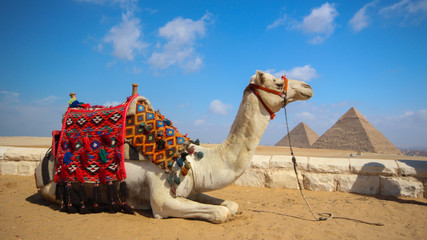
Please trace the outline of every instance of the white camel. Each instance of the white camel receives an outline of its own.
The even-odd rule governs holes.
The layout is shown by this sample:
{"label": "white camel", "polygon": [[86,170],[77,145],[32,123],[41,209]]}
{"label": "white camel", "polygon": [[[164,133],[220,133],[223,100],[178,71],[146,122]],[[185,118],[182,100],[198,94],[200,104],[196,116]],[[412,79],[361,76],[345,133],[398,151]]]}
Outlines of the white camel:
{"label": "white camel", "polygon": [[[216,147],[210,148],[194,145],[195,149],[204,153],[204,157],[199,159],[189,155],[187,159],[192,167],[176,190],[176,196],[172,195],[170,186],[166,179],[167,173],[148,160],[144,161],[128,159],[125,162],[127,177],[126,181],[129,190],[128,205],[135,209],[152,209],[153,216],[159,219],[171,217],[203,219],[215,223],[221,223],[225,222],[238,213],[238,205],[235,201],[223,200],[202,193],[227,187],[236,181],[249,166],[257,146],[272,117],[273,113],[278,112],[284,105],[297,100],[308,100],[312,95],[312,88],[304,82],[290,79],[287,82],[287,90],[286,95],[280,96],[285,90],[285,80],[257,70],[255,75],[251,77],[250,84],[244,91],[243,98],[227,139]],[[55,201],[55,183],[51,182],[41,188],[41,193],[46,200]]]}

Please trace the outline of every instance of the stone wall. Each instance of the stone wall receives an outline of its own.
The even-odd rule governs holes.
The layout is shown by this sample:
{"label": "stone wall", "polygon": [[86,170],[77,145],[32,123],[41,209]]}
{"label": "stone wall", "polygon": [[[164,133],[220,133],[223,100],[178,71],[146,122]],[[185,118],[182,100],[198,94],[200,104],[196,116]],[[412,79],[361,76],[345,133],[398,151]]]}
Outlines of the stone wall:
{"label": "stone wall", "polygon": [[13,147],[6,147],[0,146],[0,173],[3,175],[14,175],[29,176],[34,175],[35,168],[45,155],[48,149],[46,148],[35,148]]}
{"label": "stone wall", "polygon": [[[393,160],[346,158],[335,158],[303,157],[297,156],[297,167],[300,181],[304,189],[315,191],[339,191],[370,195],[399,196],[419,198],[427,198],[427,161],[409,160]],[[235,183],[236,185],[245,186],[298,189],[297,183],[291,156],[281,155],[268,156],[264,155],[254,155],[251,165]],[[36,167],[45,154],[48,148],[34,148],[4,147],[0,146],[0,174],[5,175],[17,175],[28,176],[33,175]]]}
{"label": "stone wall", "polygon": [[[370,195],[397,196],[420,198],[427,198],[427,161],[409,160],[387,160],[375,159],[339,158],[297,157],[297,169],[300,181],[304,189],[315,191],[326,191],[330,192],[335,191],[347,192]],[[245,186],[270,187],[298,189],[297,179],[294,170],[291,156],[278,155],[274,156],[255,155],[252,160],[252,164],[236,182],[235,185]]]}

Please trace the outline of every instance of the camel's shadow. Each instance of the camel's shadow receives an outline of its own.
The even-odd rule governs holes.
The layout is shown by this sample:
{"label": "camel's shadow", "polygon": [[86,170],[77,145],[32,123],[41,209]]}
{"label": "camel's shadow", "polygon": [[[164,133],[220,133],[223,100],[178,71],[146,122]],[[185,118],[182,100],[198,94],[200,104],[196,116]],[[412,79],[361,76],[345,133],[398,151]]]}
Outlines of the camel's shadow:
{"label": "camel's shadow", "polygon": [[[30,203],[49,208],[52,210],[57,211],[59,212],[60,206],[58,204],[52,203],[44,199],[40,193],[40,191],[36,192],[38,193],[31,194],[33,195],[27,197],[25,200]],[[150,208],[146,210],[134,210],[135,214],[146,217],[147,218],[154,218],[154,217]],[[88,213],[91,214],[97,214],[94,212],[92,213]],[[108,212],[106,211],[100,211],[103,212]],[[125,213],[120,213],[123,214]]]}
{"label": "camel's shadow", "polygon": [[33,194],[25,199],[27,202],[41,206],[47,207],[53,210],[59,210],[59,206],[58,206],[55,204],[51,203],[47,201],[41,196],[40,191],[37,191],[39,192]]}

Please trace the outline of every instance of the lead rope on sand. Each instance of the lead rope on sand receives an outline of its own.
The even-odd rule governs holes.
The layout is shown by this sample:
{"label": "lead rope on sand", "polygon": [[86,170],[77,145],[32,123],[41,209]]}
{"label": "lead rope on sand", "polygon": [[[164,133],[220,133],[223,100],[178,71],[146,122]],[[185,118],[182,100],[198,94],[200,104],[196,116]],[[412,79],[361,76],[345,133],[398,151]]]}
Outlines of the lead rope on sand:
{"label": "lead rope on sand", "polygon": [[288,120],[287,113],[285,105],[283,108],[285,113],[285,117],[289,143],[291,155],[292,157],[293,166],[297,181],[298,185],[301,195],[305,202],[310,212],[314,218],[318,221],[324,221],[329,220],[334,218],[337,219],[341,219],[354,221],[371,225],[380,226],[384,226],[384,224],[382,223],[372,223],[357,219],[345,217],[339,217],[335,216],[331,213],[327,212],[323,213],[317,213],[317,217],[316,215],[313,211],[311,207],[311,206],[306,198],[301,185],[298,174],[297,169],[297,164],[295,155],[294,155],[292,146],[291,141],[290,133],[288,124]]}

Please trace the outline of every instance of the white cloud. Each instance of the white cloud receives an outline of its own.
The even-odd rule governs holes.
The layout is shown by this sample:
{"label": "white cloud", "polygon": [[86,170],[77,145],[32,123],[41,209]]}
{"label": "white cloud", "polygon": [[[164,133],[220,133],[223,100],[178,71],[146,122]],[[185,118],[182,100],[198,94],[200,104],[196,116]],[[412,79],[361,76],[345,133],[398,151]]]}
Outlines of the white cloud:
{"label": "white cloud", "polygon": [[221,100],[216,99],[211,102],[209,107],[209,111],[215,114],[221,115],[225,115],[229,112],[228,111],[232,109],[232,105],[230,104],[225,104],[220,101]]}
{"label": "white cloud", "polygon": [[135,74],[139,74],[143,72],[142,68],[141,68],[134,66],[132,68],[132,73]]}
{"label": "white cloud", "polygon": [[301,30],[305,33],[309,35],[313,36],[309,41],[309,43],[316,44],[321,44],[326,39],[330,37],[334,32],[337,25],[334,20],[338,16],[338,12],[335,8],[334,4],[325,3],[318,8],[313,9],[309,15],[304,17],[301,23],[296,23],[293,27]]}
{"label": "white cloud", "polygon": [[277,19],[271,24],[267,26],[267,30],[278,27],[279,26],[284,25],[287,17],[287,15],[285,15],[282,17]]}
{"label": "white cloud", "polygon": [[[0,116],[2,116],[2,121],[0,121],[0,133],[4,136],[50,136],[52,130],[60,129],[61,125],[61,119],[62,115],[67,109],[68,105],[66,101],[58,101],[59,97],[53,96],[49,96],[38,99],[30,98],[20,99],[20,93],[1,91],[0,98]],[[31,122],[29,125],[29,116],[31,118]]]}
{"label": "white cloud", "polygon": [[16,92],[5,91],[1,90],[3,91],[0,91],[0,94],[4,95],[8,97],[18,97],[20,94]]}
{"label": "white cloud", "polygon": [[371,123],[376,127],[394,144],[398,147],[403,147],[420,146],[427,147],[427,109],[420,109],[418,110],[408,110],[398,115],[392,116],[385,116],[381,115],[372,117]]}
{"label": "white cloud", "polygon": [[206,13],[201,19],[194,21],[191,19],[186,19],[179,17],[169,22],[164,26],[160,28],[158,32],[159,36],[166,39],[167,43],[163,45],[158,45],[161,51],[154,52],[148,60],[149,64],[158,69],[164,69],[175,65],[189,72],[196,71],[201,67],[203,62],[202,59],[195,50],[196,40],[205,36],[206,32],[206,26],[211,17],[211,13]]}
{"label": "white cloud", "polygon": [[107,3],[113,4],[117,4],[122,8],[124,9],[135,8],[136,4],[139,1],[137,0],[76,0],[74,1],[81,2],[82,2],[94,4],[103,5]]}
{"label": "white cloud", "polygon": [[377,3],[377,1],[374,1],[364,5],[362,8],[357,11],[353,17],[349,22],[350,25],[356,33],[367,27],[369,24],[370,19],[367,13],[368,8],[374,7]]}
{"label": "white cloud", "polygon": [[195,120],[194,125],[197,126],[205,126],[207,124],[206,120],[202,119],[197,119],[199,120]]}
{"label": "white cloud", "polygon": [[117,60],[113,60],[113,61],[108,62],[106,65],[107,68],[111,68],[113,66],[117,63]]}
{"label": "white cloud", "polygon": [[77,2],[85,2],[95,4],[103,4],[107,1],[105,0],[74,0]]}
{"label": "white cloud", "polygon": [[53,103],[58,100],[62,98],[59,98],[59,97],[52,95],[46,97],[44,98],[35,100],[38,102],[36,103],[45,104]]}
{"label": "white cloud", "polygon": [[180,104],[175,107],[181,109],[183,108],[186,108],[190,106],[190,102],[185,102],[187,103]]}
{"label": "white cloud", "polygon": [[106,107],[107,107],[120,105],[121,103],[122,102],[114,101],[108,101],[102,105]]}
{"label": "white cloud", "polygon": [[113,44],[113,55],[120,59],[132,61],[135,55],[139,53],[143,49],[149,46],[148,44],[141,41],[141,30],[140,21],[138,18],[134,17],[132,12],[128,11],[126,14],[122,13],[122,20],[119,24],[115,26],[110,29],[108,34],[104,37],[104,42]]}
{"label": "white cloud", "polygon": [[295,116],[301,119],[306,122],[306,121],[315,119],[315,117],[312,113],[308,112],[304,111],[306,112],[302,112],[295,114]]}
{"label": "white cloud", "polygon": [[282,70],[277,72],[276,73],[274,69],[265,70],[270,73],[276,77],[280,77],[285,75],[288,77],[287,78],[305,81],[309,81],[313,79],[318,77],[318,75],[315,68],[312,68],[311,65],[304,65],[306,66],[292,68],[291,70]]}
{"label": "white cloud", "polygon": [[104,47],[102,43],[100,43],[97,45],[97,49],[101,54],[103,51],[103,47]]}
{"label": "white cloud", "polygon": [[392,18],[399,18],[403,16],[404,19],[402,23],[406,22],[411,21],[418,23],[425,19],[427,16],[427,0],[402,0],[394,4],[384,7],[379,10],[379,13],[385,17]]}

